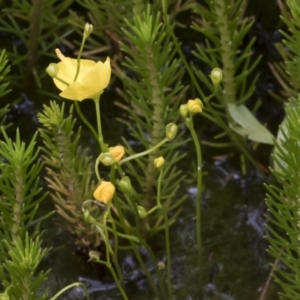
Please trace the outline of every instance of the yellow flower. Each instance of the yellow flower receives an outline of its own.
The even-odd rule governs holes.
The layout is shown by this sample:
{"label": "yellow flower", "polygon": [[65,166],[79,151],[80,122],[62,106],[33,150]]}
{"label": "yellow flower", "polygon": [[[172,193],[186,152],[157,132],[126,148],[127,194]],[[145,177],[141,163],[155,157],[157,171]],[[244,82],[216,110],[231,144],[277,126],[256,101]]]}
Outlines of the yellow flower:
{"label": "yellow flower", "polygon": [[203,106],[203,104],[201,100],[197,98],[193,100],[188,100],[187,105],[188,111],[191,113],[198,113],[202,112]]}
{"label": "yellow flower", "polygon": [[125,152],[124,148],[121,146],[117,146],[109,148],[109,150],[110,154],[114,157],[115,161],[116,162],[120,161],[124,155],[125,153]]}
{"label": "yellow flower", "polygon": [[76,100],[81,101],[85,99],[93,99],[99,96],[108,85],[111,77],[111,71],[110,60],[108,57],[104,63],[99,61],[97,63],[91,60],[83,59],[80,60],[80,67],[77,79],[74,81],[77,69],[77,59],[72,59],[63,55],[59,49],[55,49],[56,54],[61,61],[57,64],[58,68],[58,73],[53,79],[56,86],[62,91],[59,95],[64,98],[72,100]]}
{"label": "yellow flower", "polygon": [[93,195],[95,199],[103,203],[107,204],[113,198],[115,191],[115,187],[111,182],[103,181],[102,181],[100,185],[95,190]]}

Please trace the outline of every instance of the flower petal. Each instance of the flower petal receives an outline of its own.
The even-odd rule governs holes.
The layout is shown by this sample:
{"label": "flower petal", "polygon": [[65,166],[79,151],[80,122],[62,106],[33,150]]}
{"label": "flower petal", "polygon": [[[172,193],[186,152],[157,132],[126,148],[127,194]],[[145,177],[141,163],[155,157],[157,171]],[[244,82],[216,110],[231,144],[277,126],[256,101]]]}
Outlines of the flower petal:
{"label": "flower petal", "polygon": [[71,100],[74,100],[81,101],[88,98],[89,93],[88,92],[85,88],[86,87],[82,86],[79,82],[73,82],[73,83],[63,90],[59,95],[64,98]]}
{"label": "flower petal", "polygon": [[[95,67],[96,63],[95,61],[85,59],[81,59],[80,62],[80,68],[78,76],[76,80],[76,82],[77,80],[80,84],[84,76],[88,73]],[[74,76],[75,78],[75,74],[74,72]],[[77,67],[77,64],[76,65]]]}
{"label": "flower petal", "polygon": [[[57,64],[58,68],[58,70],[57,77],[69,84],[70,84],[73,82],[77,68],[77,61],[74,59],[69,58],[65,58],[65,59]],[[54,82],[57,87],[58,88],[63,91],[66,87],[66,85],[60,81],[54,78]]]}
{"label": "flower petal", "polygon": [[90,95],[97,94],[99,93],[108,86],[110,80],[111,74],[111,69],[110,65],[109,58],[108,58],[105,63],[99,62],[96,63],[95,67],[82,78],[81,83],[87,90],[90,90]]}

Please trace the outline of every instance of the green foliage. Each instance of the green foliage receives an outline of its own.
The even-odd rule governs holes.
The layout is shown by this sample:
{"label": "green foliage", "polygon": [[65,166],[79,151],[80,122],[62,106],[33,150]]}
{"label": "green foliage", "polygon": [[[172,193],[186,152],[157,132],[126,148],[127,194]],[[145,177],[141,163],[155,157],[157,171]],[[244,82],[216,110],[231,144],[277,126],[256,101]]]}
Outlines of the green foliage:
{"label": "green foliage", "polygon": [[37,68],[40,57],[54,57],[53,49],[62,39],[70,34],[72,30],[61,36],[60,33],[64,27],[68,24],[69,18],[69,14],[65,15],[66,12],[73,0],[62,1],[54,0],[43,1],[37,0],[30,1],[26,0],[19,1],[13,0],[11,6],[2,10],[2,15],[0,19],[0,30],[17,39],[19,42],[7,47],[8,55],[15,73],[10,78],[12,85],[20,87],[20,80],[22,81],[22,90],[28,93],[32,85],[33,78],[36,80],[37,86],[41,87],[41,80],[45,75],[45,71],[42,72]]}
{"label": "green foliage", "polygon": [[24,299],[33,300],[38,300],[47,299],[48,289],[45,289],[41,294],[40,288],[45,281],[49,272],[42,271],[37,274],[34,272],[43,258],[48,252],[46,249],[42,250],[41,245],[41,241],[39,237],[32,239],[30,238],[27,232],[23,240],[19,237],[12,243],[4,242],[9,256],[3,265],[5,272],[5,278],[2,283],[10,300]]}
{"label": "green foliage", "polygon": [[[123,106],[131,121],[120,120],[127,125],[133,138],[139,142],[143,149],[149,149],[159,143],[165,136],[166,125],[171,122],[177,122],[179,115],[179,105],[183,98],[184,90],[181,84],[181,79],[185,70],[180,66],[180,62],[175,57],[176,51],[167,33],[159,13],[153,15],[151,6],[147,6],[146,11],[140,14],[134,11],[132,21],[126,20],[126,26],[122,29],[127,42],[121,43],[121,48],[126,57],[123,62],[124,70],[119,69],[117,74],[122,80],[125,92],[120,92],[127,104]],[[184,177],[174,165],[183,158],[184,154],[179,154],[176,150],[181,142],[179,136],[159,150],[153,152],[147,157],[140,158],[134,166],[130,163],[126,164],[128,173],[137,181],[137,192],[144,192],[139,198],[139,204],[147,209],[153,206],[155,197],[155,188],[158,173],[153,163],[154,158],[163,155],[166,161],[166,165],[162,189],[162,197],[166,209],[170,210],[178,206],[182,199],[171,204]],[[134,150],[127,141],[123,140],[130,154],[134,154]],[[159,220],[158,215],[152,220]]]}
{"label": "green foliage", "polygon": [[[26,233],[29,229],[30,225],[34,220],[40,203],[45,197],[47,193],[41,193],[42,190],[39,185],[39,176],[42,166],[42,162],[38,160],[39,150],[35,150],[35,141],[37,134],[35,134],[27,147],[23,141],[22,143],[18,130],[16,136],[16,142],[12,142],[3,129],[2,132],[5,140],[0,142],[0,154],[3,160],[0,165],[1,175],[0,187],[1,195],[0,207],[1,213],[1,237],[9,241],[14,241],[19,237],[24,238]],[[38,227],[34,228],[32,236],[36,235],[38,231]],[[2,248],[1,255],[4,255],[5,251]]]}
{"label": "green foliage", "polygon": [[41,161],[37,159],[40,151],[35,149],[35,142],[37,134],[35,134],[27,147],[23,141],[22,143],[18,130],[16,134],[16,140],[14,143],[8,136],[2,127],[2,133],[4,140],[0,142],[0,155],[2,159],[0,166],[1,179],[0,184],[1,199],[0,204],[0,236],[2,243],[0,243],[0,278],[6,291],[11,299],[45,299],[45,296],[38,298],[37,291],[46,278],[46,273],[37,273],[36,270],[39,263],[48,250],[41,250],[39,234],[39,224],[42,219],[46,218],[49,214],[44,215],[41,219],[36,219],[36,214],[40,203],[45,197],[47,193],[42,193],[39,183],[39,175],[43,165]]}
{"label": "green foliage", "polygon": [[[193,23],[192,28],[206,37],[205,42],[196,44],[196,50],[193,54],[210,68],[219,67],[223,69],[223,80],[219,89],[215,96],[219,103],[213,102],[205,106],[205,112],[208,118],[220,126],[225,131],[213,137],[216,139],[221,138],[227,135],[231,138],[234,146],[238,147],[241,151],[245,152],[245,147],[242,140],[238,139],[235,133],[251,140],[258,141],[252,132],[252,128],[260,128],[259,135],[263,137],[258,140],[263,143],[265,139],[272,143],[271,133],[261,126],[254,116],[245,118],[245,114],[248,116],[253,115],[246,106],[243,105],[253,95],[258,78],[258,74],[251,74],[259,63],[260,57],[253,59],[251,50],[256,38],[254,36],[246,45],[241,46],[245,37],[253,24],[253,19],[243,17],[246,2],[241,0],[229,1],[231,0],[215,0],[211,1],[206,1],[206,6],[194,3],[192,6],[197,20]],[[206,74],[200,69],[193,68],[198,78],[212,93],[215,92],[215,87]],[[203,100],[206,98],[203,92],[198,89]],[[238,116],[239,122],[235,123]],[[242,109],[237,108],[242,105]]]}
{"label": "green foliage", "polygon": [[0,56],[0,93],[0,97],[2,97],[11,91],[10,90],[9,87],[8,89],[9,84],[7,80],[7,75],[9,74],[10,70],[10,66],[7,65],[8,61],[6,51],[4,50],[2,50]]}
{"label": "green foliage", "polygon": [[[87,20],[92,23],[94,28],[92,36],[90,36],[85,48],[87,49],[82,55],[98,60],[98,54],[110,50],[115,50],[117,58],[122,58],[119,47],[119,41],[125,41],[122,29],[125,25],[125,19],[131,22],[134,16],[133,9],[138,15],[143,13],[149,1],[143,0],[126,0],[128,1],[118,0],[113,1],[107,0],[98,1],[88,0],[76,0],[81,5],[83,10],[86,10],[86,17],[72,12],[72,17],[70,21],[81,37],[83,27]],[[187,5],[181,3],[176,0],[170,0],[168,4],[173,16],[182,11],[185,10]],[[161,0],[152,1],[152,11],[161,11]],[[77,47],[80,44],[75,42]]]}
{"label": "green foliage", "polygon": [[49,106],[44,105],[44,111],[38,114],[38,118],[43,127],[40,130],[40,134],[43,139],[44,146],[41,148],[44,153],[43,157],[45,161],[47,174],[46,179],[51,190],[51,195],[55,203],[56,211],[65,219],[65,223],[67,230],[76,236],[77,242],[85,246],[97,247],[100,243],[100,239],[96,231],[84,222],[83,216],[81,210],[82,203],[86,200],[91,199],[94,183],[92,180],[91,159],[86,150],[82,150],[79,144],[81,129],[74,131],[75,120],[72,116],[73,106],[69,109],[67,118],[64,117],[65,111],[64,104],[60,107],[56,102],[52,101]]}
{"label": "green foliage", "polygon": [[[10,71],[10,66],[6,63],[8,63],[7,55],[5,50],[2,50],[0,56],[0,98],[1,98],[10,92],[9,85],[9,81],[8,83],[7,77]],[[8,105],[0,109],[0,125],[3,127],[7,128],[10,124],[6,124],[6,116],[9,110]]]}
{"label": "green foliage", "polygon": [[285,38],[284,42],[288,47],[291,52],[295,55],[293,59],[291,59],[286,62],[287,70],[290,76],[290,79],[293,85],[296,89],[300,89],[300,84],[299,79],[300,73],[299,69],[300,65],[300,41],[299,26],[300,10],[300,6],[299,1],[295,0],[287,0],[287,4],[291,11],[291,14],[289,18],[283,17],[284,22],[286,23],[289,29],[290,33],[281,32]]}
{"label": "green foliage", "polygon": [[299,216],[300,212],[300,192],[299,188],[300,174],[299,168],[300,164],[300,158],[299,154],[300,148],[300,132],[299,127],[300,112],[299,97],[296,106],[286,105],[286,130],[282,132],[285,142],[280,144],[276,143],[277,154],[275,158],[277,165],[281,170],[281,172],[273,170],[272,172],[280,184],[280,187],[271,185],[267,186],[268,192],[266,201],[269,213],[267,217],[269,221],[268,227],[270,234],[267,238],[270,243],[269,251],[271,255],[279,260],[285,267],[281,268],[277,267],[274,277],[275,281],[279,283],[283,290],[280,294],[282,299],[298,299],[300,287],[300,269],[299,260],[300,238]]}

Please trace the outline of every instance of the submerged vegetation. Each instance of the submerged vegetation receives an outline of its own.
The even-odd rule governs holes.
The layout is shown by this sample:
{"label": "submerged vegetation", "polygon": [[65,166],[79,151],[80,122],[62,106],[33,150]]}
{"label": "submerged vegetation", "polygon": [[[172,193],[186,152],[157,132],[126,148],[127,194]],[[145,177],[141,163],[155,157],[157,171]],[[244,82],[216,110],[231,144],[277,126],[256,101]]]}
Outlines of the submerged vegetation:
{"label": "submerged vegetation", "polygon": [[[276,1],[282,17],[280,41],[272,42],[272,51],[279,49],[274,60],[265,58],[265,49],[260,50],[258,27],[263,25],[251,14],[251,4],[244,0],[166,1],[99,1],[81,0],[57,1],[1,1],[0,29],[2,38],[0,61],[0,123],[1,129],[0,200],[0,299],[146,299],[184,299],[298,299],[300,291],[299,272],[300,235],[299,218],[299,125],[300,31],[297,23],[300,17],[300,5],[297,0]],[[62,273],[52,285],[53,266],[59,265],[61,270],[66,269],[75,252],[79,263],[89,274],[78,273],[72,282]],[[240,185],[237,195],[226,193],[226,188],[237,178]],[[237,264],[257,279],[241,278],[235,270]],[[252,226],[258,233],[261,246],[257,247],[247,230]],[[225,254],[227,247],[233,252],[246,251],[240,257],[238,252],[229,259]],[[58,258],[61,251],[67,251],[67,260]],[[256,254],[267,249],[270,256]],[[267,86],[266,78],[273,83],[272,89]],[[257,263],[259,270],[249,271]],[[272,275],[277,285],[271,283]]]}

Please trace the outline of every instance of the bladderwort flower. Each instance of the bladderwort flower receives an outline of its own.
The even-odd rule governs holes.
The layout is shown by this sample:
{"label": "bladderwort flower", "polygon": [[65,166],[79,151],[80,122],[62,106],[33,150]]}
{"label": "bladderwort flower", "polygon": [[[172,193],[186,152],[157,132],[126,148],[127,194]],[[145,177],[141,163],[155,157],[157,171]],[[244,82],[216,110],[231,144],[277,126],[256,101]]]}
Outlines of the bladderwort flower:
{"label": "bladderwort flower", "polygon": [[77,59],[74,59],[64,56],[59,49],[55,50],[57,56],[61,61],[56,64],[50,64],[46,70],[48,74],[52,77],[56,87],[62,91],[59,95],[62,97],[70,100],[81,101],[85,99],[95,99],[101,95],[104,89],[108,86],[111,76],[111,68],[109,56],[104,63],[100,61],[96,62],[88,59],[80,59],[79,72],[75,81],[78,66],[77,63]]}
{"label": "bladderwort flower", "polygon": [[203,104],[201,100],[198,98],[197,98],[193,100],[188,100],[187,105],[188,111],[193,114],[199,113],[202,112],[203,108]]}
{"label": "bladderwort flower", "polygon": [[123,157],[125,154],[125,152],[124,147],[120,146],[116,146],[114,147],[110,147],[109,150],[110,154],[114,157],[115,161],[116,162],[120,161]]}
{"label": "bladderwort flower", "polygon": [[106,181],[102,181],[101,183],[96,189],[93,194],[94,198],[98,201],[103,203],[106,204],[113,198],[115,191],[115,186],[110,182]]}

